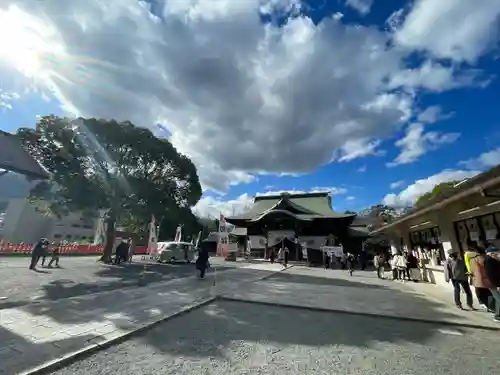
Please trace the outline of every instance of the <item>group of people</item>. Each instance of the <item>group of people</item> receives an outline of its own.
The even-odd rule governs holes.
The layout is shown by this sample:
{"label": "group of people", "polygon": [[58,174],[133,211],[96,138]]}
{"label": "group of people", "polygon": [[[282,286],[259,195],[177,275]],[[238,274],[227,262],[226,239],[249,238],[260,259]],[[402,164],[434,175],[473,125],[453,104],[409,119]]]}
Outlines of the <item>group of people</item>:
{"label": "group of people", "polygon": [[115,250],[115,256],[113,260],[114,264],[118,265],[123,262],[127,262],[131,263],[132,261],[133,254],[132,249],[131,239],[123,239],[118,245]]}
{"label": "group of people", "polygon": [[361,263],[360,264],[360,268],[362,271],[365,267],[362,259],[357,259],[355,255],[349,252],[345,253],[342,253],[340,257],[338,257],[334,254],[325,253],[325,260],[324,265],[326,269],[330,268],[331,269],[339,268],[348,271],[351,276],[355,268],[357,262]]}
{"label": "group of people", "polygon": [[288,263],[290,251],[285,245],[285,247],[281,249],[280,249],[277,254],[275,248],[271,248],[269,256],[270,261],[273,265],[275,262],[277,258],[279,262],[280,261],[282,260],[283,267],[288,267]]}
{"label": "group of people", "polygon": [[475,290],[476,298],[483,307],[494,314],[494,320],[500,322],[500,252],[498,248],[492,244],[487,242],[481,247],[477,242],[468,240],[467,247],[463,259],[457,251],[450,250],[448,259],[446,260],[444,269],[446,282],[451,282],[454,289],[454,300],[457,307],[463,309],[460,296],[462,288],[466,296],[466,303],[471,310],[475,310],[473,306],[473,297],[469,284],[473,286]]}
{"label": "group of people", "polygon": [[54,242],[50,244],[50,241],[45,238],[42,238],[33,246],[31,260],[29,268],[31,270],[36,270],[36,267],[41,258],[42,261],[40,266],[44,267],[46,258],[51,251],[51,258],[48,265],[48,268],[52,268],[52,266],[55,262],[56,267],[59,267],[60,247],[61,245]]}
{"label": "group of people", "polygon": [[374,257],[373,262],[378,278],[383,279],[385,278],[385,264],[388,263],[392,271],[392,280],[397,281],[405,282],[406,280],[416,282],[420,281],[419,259],[413,254],[415,253],[411,252],[398,252],[387,259],[383,253],[377,253]]}

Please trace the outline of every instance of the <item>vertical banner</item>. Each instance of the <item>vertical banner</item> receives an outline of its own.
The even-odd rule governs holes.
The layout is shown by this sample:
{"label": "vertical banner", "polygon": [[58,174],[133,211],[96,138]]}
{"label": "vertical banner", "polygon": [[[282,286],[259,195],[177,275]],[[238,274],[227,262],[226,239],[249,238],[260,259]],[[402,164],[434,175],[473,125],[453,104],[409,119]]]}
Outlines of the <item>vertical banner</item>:
{"label": "vertical banner", "polygon": [[229,243],[229,239],[228,228],[226,223],[225,218],[221,213],[220,215],[219,224],[217,253],[216,254],[216,255],[221,256],[227,256],[228,247]]}
{"label": "vertical banner", "polygon": [[177,243],[181,241],[182,235],[182,225],[178,225],[176,229],[175,240],[173,241]]}
{"label": "vertical banner", "polygon": [[151,220],[150,224],[150,228],[148,242],[147,254],[151,257],[156,257],[158,251],[157,246],[158,239],[157,238],[157,234],[156,221],[154,216],[153,214]]}

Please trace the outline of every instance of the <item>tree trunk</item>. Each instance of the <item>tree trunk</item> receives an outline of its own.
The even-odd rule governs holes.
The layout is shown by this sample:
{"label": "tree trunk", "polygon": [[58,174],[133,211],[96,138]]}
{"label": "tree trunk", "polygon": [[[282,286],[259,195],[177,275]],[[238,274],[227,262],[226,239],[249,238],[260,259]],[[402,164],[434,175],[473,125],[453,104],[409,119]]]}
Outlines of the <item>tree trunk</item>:
{"label": "tree trunk", "polygon": [[114,211],[110,210],[107,215],[106,225],[106,242],[104,248],[103,253],[100,260],[105,263],[111,263],[116,233],[115,231],[116,219],[116,215]]}

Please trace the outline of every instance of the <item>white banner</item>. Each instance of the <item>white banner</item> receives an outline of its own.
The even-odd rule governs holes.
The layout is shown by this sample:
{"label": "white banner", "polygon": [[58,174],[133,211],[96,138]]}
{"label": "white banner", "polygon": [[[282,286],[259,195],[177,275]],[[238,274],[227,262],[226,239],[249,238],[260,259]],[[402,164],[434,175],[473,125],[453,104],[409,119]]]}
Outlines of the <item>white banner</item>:
{"label": "white banner", "polygon": [[300,236],[299,239],[300,243],[305,243],[308,248],[313,249],[320,250],[325,244],[326,238],[328,237],[324,236]]}
{"label": "white banner", "polygon": [[269,231],[268,234],[268,244],[269,246],[273,246],[279,243],[284,239],[286,238],[290,240],[294,240],[295,238],[295,233],[292,229],[292,231],[288,230],[279,230],[275,231]]}
{"label": "white banner", "polygon": [[304,243],[301,244],[302,256],[304,260],[307,260],[308,258],[307,249],[307,245]]}
{"label": "white banner", "polygon": [[340,258],[343,253],[343,247],[341,246],[323,246],[322,249],[322,251],[328,254],[328,256],[332,256],[333,255]]}
{"label": "white banner", "polygon": [[157,234],[156,221],[154,215],[151,217],[150,228],[148,240],[148,248],[147,252],[149,256],[154,257],[158,254],[158,248],[157,241],[158,243]]}
{"label": "white banner", "polygon": [[265,249],[266,237],[264,236],[251,235],[253,236],[249,236],[249,246],[253,249]]}

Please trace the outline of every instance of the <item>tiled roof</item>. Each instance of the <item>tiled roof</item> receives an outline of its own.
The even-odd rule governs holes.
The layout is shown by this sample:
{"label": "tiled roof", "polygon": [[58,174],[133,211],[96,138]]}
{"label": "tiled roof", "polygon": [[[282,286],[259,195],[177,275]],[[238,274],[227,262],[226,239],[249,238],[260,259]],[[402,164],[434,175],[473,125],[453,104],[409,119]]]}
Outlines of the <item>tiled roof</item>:
{"label": "tiled roof", "polygon": [[317,218],[348,218],[356,215],[339,213],[332,210],[331,205],[331,196],[327,193],[312,193],[310,194],[286,194],[271,196],[258,196],[254,198],[254,203],[250,210],[243,214],[226,219],[229,221],[234,220],[255,220],[274,209],[280,208],[282,209],[287,206],[292,210],[297,211],[293,213],[298,219],[309,220]]}

